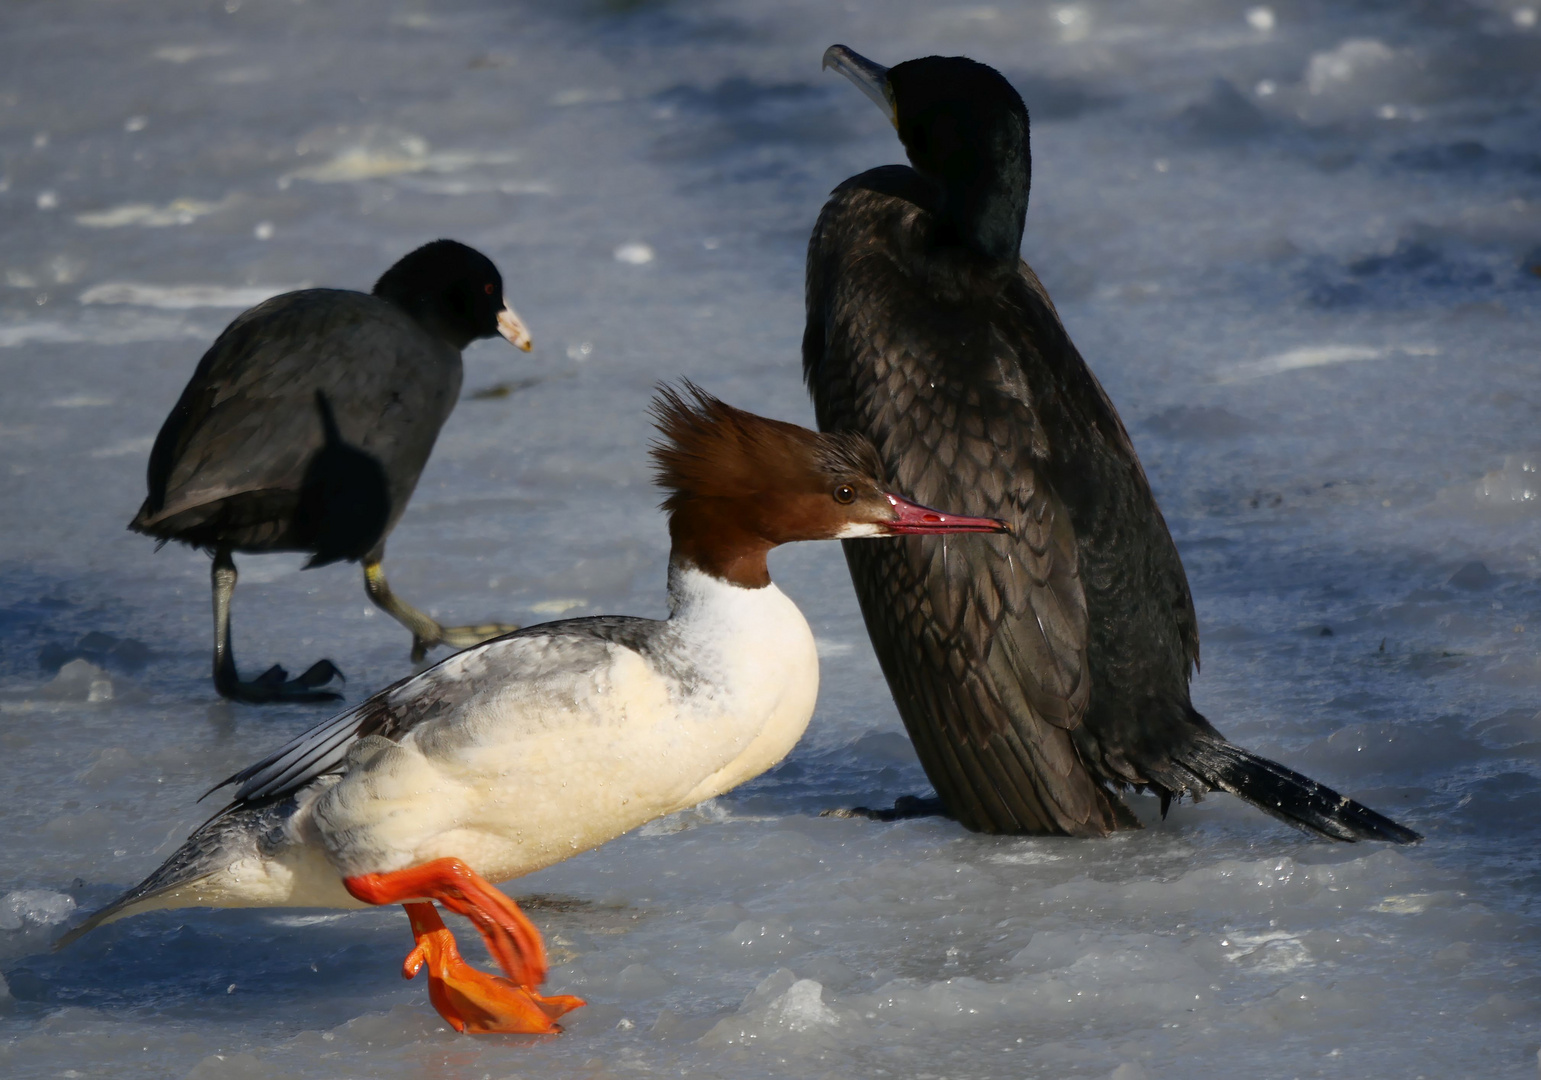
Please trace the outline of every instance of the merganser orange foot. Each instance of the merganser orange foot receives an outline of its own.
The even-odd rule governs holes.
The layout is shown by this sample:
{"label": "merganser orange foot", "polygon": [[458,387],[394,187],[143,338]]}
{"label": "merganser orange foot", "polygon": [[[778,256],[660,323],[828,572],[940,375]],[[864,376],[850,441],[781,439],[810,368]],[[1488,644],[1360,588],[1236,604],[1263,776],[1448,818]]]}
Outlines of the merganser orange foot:
{"label": "merganser orange foot", "polygon": [[382,905],[413,900],[437,900],[450,910],[471,920],[483,937],[492,956],[517,985],[535,987],[545,981],[547,967],[544,946],[538,931],[513,901],[456,858],[442,858],[417,867],[388,873],[371,873],[343,879],[344,886],[351,895],[367,904]]}
{"label": "merganser orange foot", "polygon": [[417,943],[404,960],[403,977],[410,980],[427,967],[430,1000],[437,1012],[458,1032],[482,1034],[557,1034],[563,1029],[555,1021],[564,1014],[587,1003],[583,999],[568,995],[542,997],[527,985],[477,970],[462,959],[454,938],[431,902],[404,903]]}
{"label": "merganser orange foot", "polygon": [[[542,1033],[581,999],[538,994],[547,966],[539,932],[510,900],[492,885],[553,865],[656,819],[722,794],[776,765],[800,739],[814,712],[819,678],[817,649],[807,620],[771,580],[766,556],[778,545],[794,541],[1011,531],[999,518],[954,516],[888,492],[875,448],[859,434],[821,434],[738,410],[689,385],[684,394],[665,389],[653,404],[661,440],[652,450],[669,522],[668,619],[593,616],[530,627],[466,649],[298,736],[267,757],[216,786],[238,785],[230,803],[195,833],[149,878],[62,938],[61,946],[108,920],[158,908],[406,904],[417,941],[404,966],[410,976],[426,968],[434,1007],[459,1031]],[[432,903],[471,918],[508,978],[482,973],[465,963]]]}

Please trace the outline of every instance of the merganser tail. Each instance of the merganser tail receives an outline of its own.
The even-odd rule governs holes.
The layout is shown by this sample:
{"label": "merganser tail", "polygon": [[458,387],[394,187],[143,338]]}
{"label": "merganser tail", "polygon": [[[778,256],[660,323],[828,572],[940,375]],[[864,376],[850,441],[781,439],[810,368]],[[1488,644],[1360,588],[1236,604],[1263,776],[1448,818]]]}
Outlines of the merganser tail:
{"label": "merganser tail", "polygon": [[216,898],[200,899],[198,885],[240,863],[255,864],[272,852],[263,851],[263,839],[281,827],[293,811],[294,799],[288,798],[251,806],[232,808],[202,825],[152,874],[57,940],[55,950],[65,947],[97,927],[134,914],[164,908],[218,903]]}
{"label": "merganser tail", "polygon": [[1375,840],[1409,844],[1423,839],[1420,834],[1314,780],[1217,737],[1205,736],[1195,739],[1186,752],[1174,754],[1175,760],[1211,789],[1224,790],[1248,802],[1264,812],[1306,832],[1341,841]]}

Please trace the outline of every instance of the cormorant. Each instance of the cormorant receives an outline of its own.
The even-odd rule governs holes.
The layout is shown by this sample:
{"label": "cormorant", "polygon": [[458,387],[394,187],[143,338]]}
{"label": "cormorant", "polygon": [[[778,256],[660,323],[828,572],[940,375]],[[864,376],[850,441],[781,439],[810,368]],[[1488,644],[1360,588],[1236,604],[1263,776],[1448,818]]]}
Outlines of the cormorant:
{"label": "cormorant", "polygon": [[179,541],[211,552],[215,626],[214,684],[222,696],[249,702],[334,700],[341,695],[323,688],[341,672],[323,659],[292,681],[278,664],[253,680],[239,679],[230,640],[230,601],[238,578],[231,552],[310,551],[307,568],[345,559],[362,562],[369,599],[412,631],[414,662],[439,643],[462,648],[515,628],[499,624],[445,627],[392,593],[381,566],[386,538],[405,509],[441,428],[457,402],[462,380],[461,352],[471,341],[500,334],[526,352],[532,346],[524,325],[504,299],[500,273],[486,256],[454,240],[438,240],[411,252],[386,271],[370,293],[312,288],[275,297],[237,316],[205,354],[157,437],[147,466],[148,496],[128,528],[163,541]]}
{"label": "cormorant", "polygon": [[[1019,255],[1030,184],[1029,120],[1022,98],[997,71],[964,57],[925,57],[885,68],[837,44],[823,58],[873,99],[892,120],[912,165],[876,168],[841,183],[820,213],[808,250],[803,370],[823,431],[856,430],[874,441],[894,484],[921,501],[1013,523],[1011,536],[913,537],[844,547],[874,649],[924,768],[946,809],[970,830],[1095,837],[1140,824],[1116,793],[1130,787],[1157,793],[1164,813],[1173,797],[1224,789],[1291,824],[1340,840],[1415,841],[1418,834],[1310,779],[1231,744],[1190,704],[1189,681],[1200,659],[1197,620],[1182,564],[1119,414],[1070,340],[1043,285]],[[906,799],[898,813],[929,801]]]}

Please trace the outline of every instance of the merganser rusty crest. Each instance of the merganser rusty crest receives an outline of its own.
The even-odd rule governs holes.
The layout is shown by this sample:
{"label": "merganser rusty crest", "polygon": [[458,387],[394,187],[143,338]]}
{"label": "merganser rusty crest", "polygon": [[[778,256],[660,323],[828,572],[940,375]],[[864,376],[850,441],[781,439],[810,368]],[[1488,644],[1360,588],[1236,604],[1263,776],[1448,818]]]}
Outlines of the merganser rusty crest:
{"label": "merganser rusty crest", "polygon": [[[818,688],[818,661],[811,629],[797,608],[770,580],[765,555],[778,544],[801,540],[1006,531],[1001,520],[944,514],[885,491],[876,451],[858,434],[820,434],[738,410],[687,384],[684,394],[665,388],[653,405],[662,440],[653,449],[671,534],[668,619],[593,616],[530,627],[462,651],[306,732],[219,786],[236,785],[233,799],[147,879],[62,939],[61,945],[108,921],[157,908],[405,904],[416,941],[403,966],[407,978],[427,967],[432,1004],[457,1031],[537,1033],[559,1031],[555,1020],[582,1000],[538,993],[547,968],[540,934],[513,902],[489,883],[521,876],[591,849],[646,822],[725,792],[775,765],[792,749],[812,717]],[[490,976],[464,963],[433,902],[471,919],[505,974]]]}
{"label": "merganser rusty crest", "polygon": [[859,432],[872,440],[895,484],[918,499],[1009,521],[1013,535],[954,539],[919,537],[844,548],[870,637],[920,759],[947,810],[971,830],[1095,837],[1140,825],[1116,791],[1149,788],[1163,800],[1222,789],[1295,826],[1338,840],[1415,841],[1418,834],[1300,774],[1229,743],[1191,704],[1188,684],[1200,660],[1197,621],[1183,566],[1123,423],[1064,329],[1046,290],[1019,254],[1031,178],[1028,113],[1019,95],[997,71],[967,58],[932,56],[885,68],[837,44],[823,58],[876,102],[894,125],[912,165],[876,168],[841,183],[822,210],[808,247],[803,367],[821,430]]}

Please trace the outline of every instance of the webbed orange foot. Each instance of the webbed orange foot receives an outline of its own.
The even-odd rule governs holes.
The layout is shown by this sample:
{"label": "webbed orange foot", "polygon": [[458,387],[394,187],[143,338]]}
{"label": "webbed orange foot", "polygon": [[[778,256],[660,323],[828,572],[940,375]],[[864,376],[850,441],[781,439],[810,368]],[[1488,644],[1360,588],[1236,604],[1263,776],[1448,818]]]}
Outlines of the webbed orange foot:
{"label": "webbed orange foot", "polygon": [[[370,904],[404,903],[418,943],[405,960],[403,975],[410,979],[427,966],[431,1001],[442,1017],[458,1031],[514,1033],[553,1033],[561,1030],[554,1019],[586,1003],[573,996],[542,997],[534,990],[544,981],[547,969],[543,943],[537,929],[509,898],[457,859],[443,858],[406,870],[344,878],[343,885],[353,897]],[[433,906],[432,899],[472,921],[508,978],[490,975],[469,966],[460,955],[454,939]]]}
{"label": "webbed orange foot", "polygon": [[470,919],[483,937],[489,951],[515,985],[533,987],[542,984],[546,974],[546,959],[540,933],[514,902],[457,858],[441,858],[419,866],[393,872],[364,874],[343,879],[345,888],[358,900],[377,905],[415,900],[437,900],[447,909]]}
{"label": "webbed orange foot", "polygon": [[426,966],[428,972],[430,1000],[440,1015],[458,1032],[529,1034],[550,1034],[562,1031],[555,1019],[585,1003],[582,999],[567,995],[544,997],[501,976],[490,975],[468,965],[459,953],[456,942],[431,903],[405,903],[417,944],[404,960],[403,975],[410,980]]}

